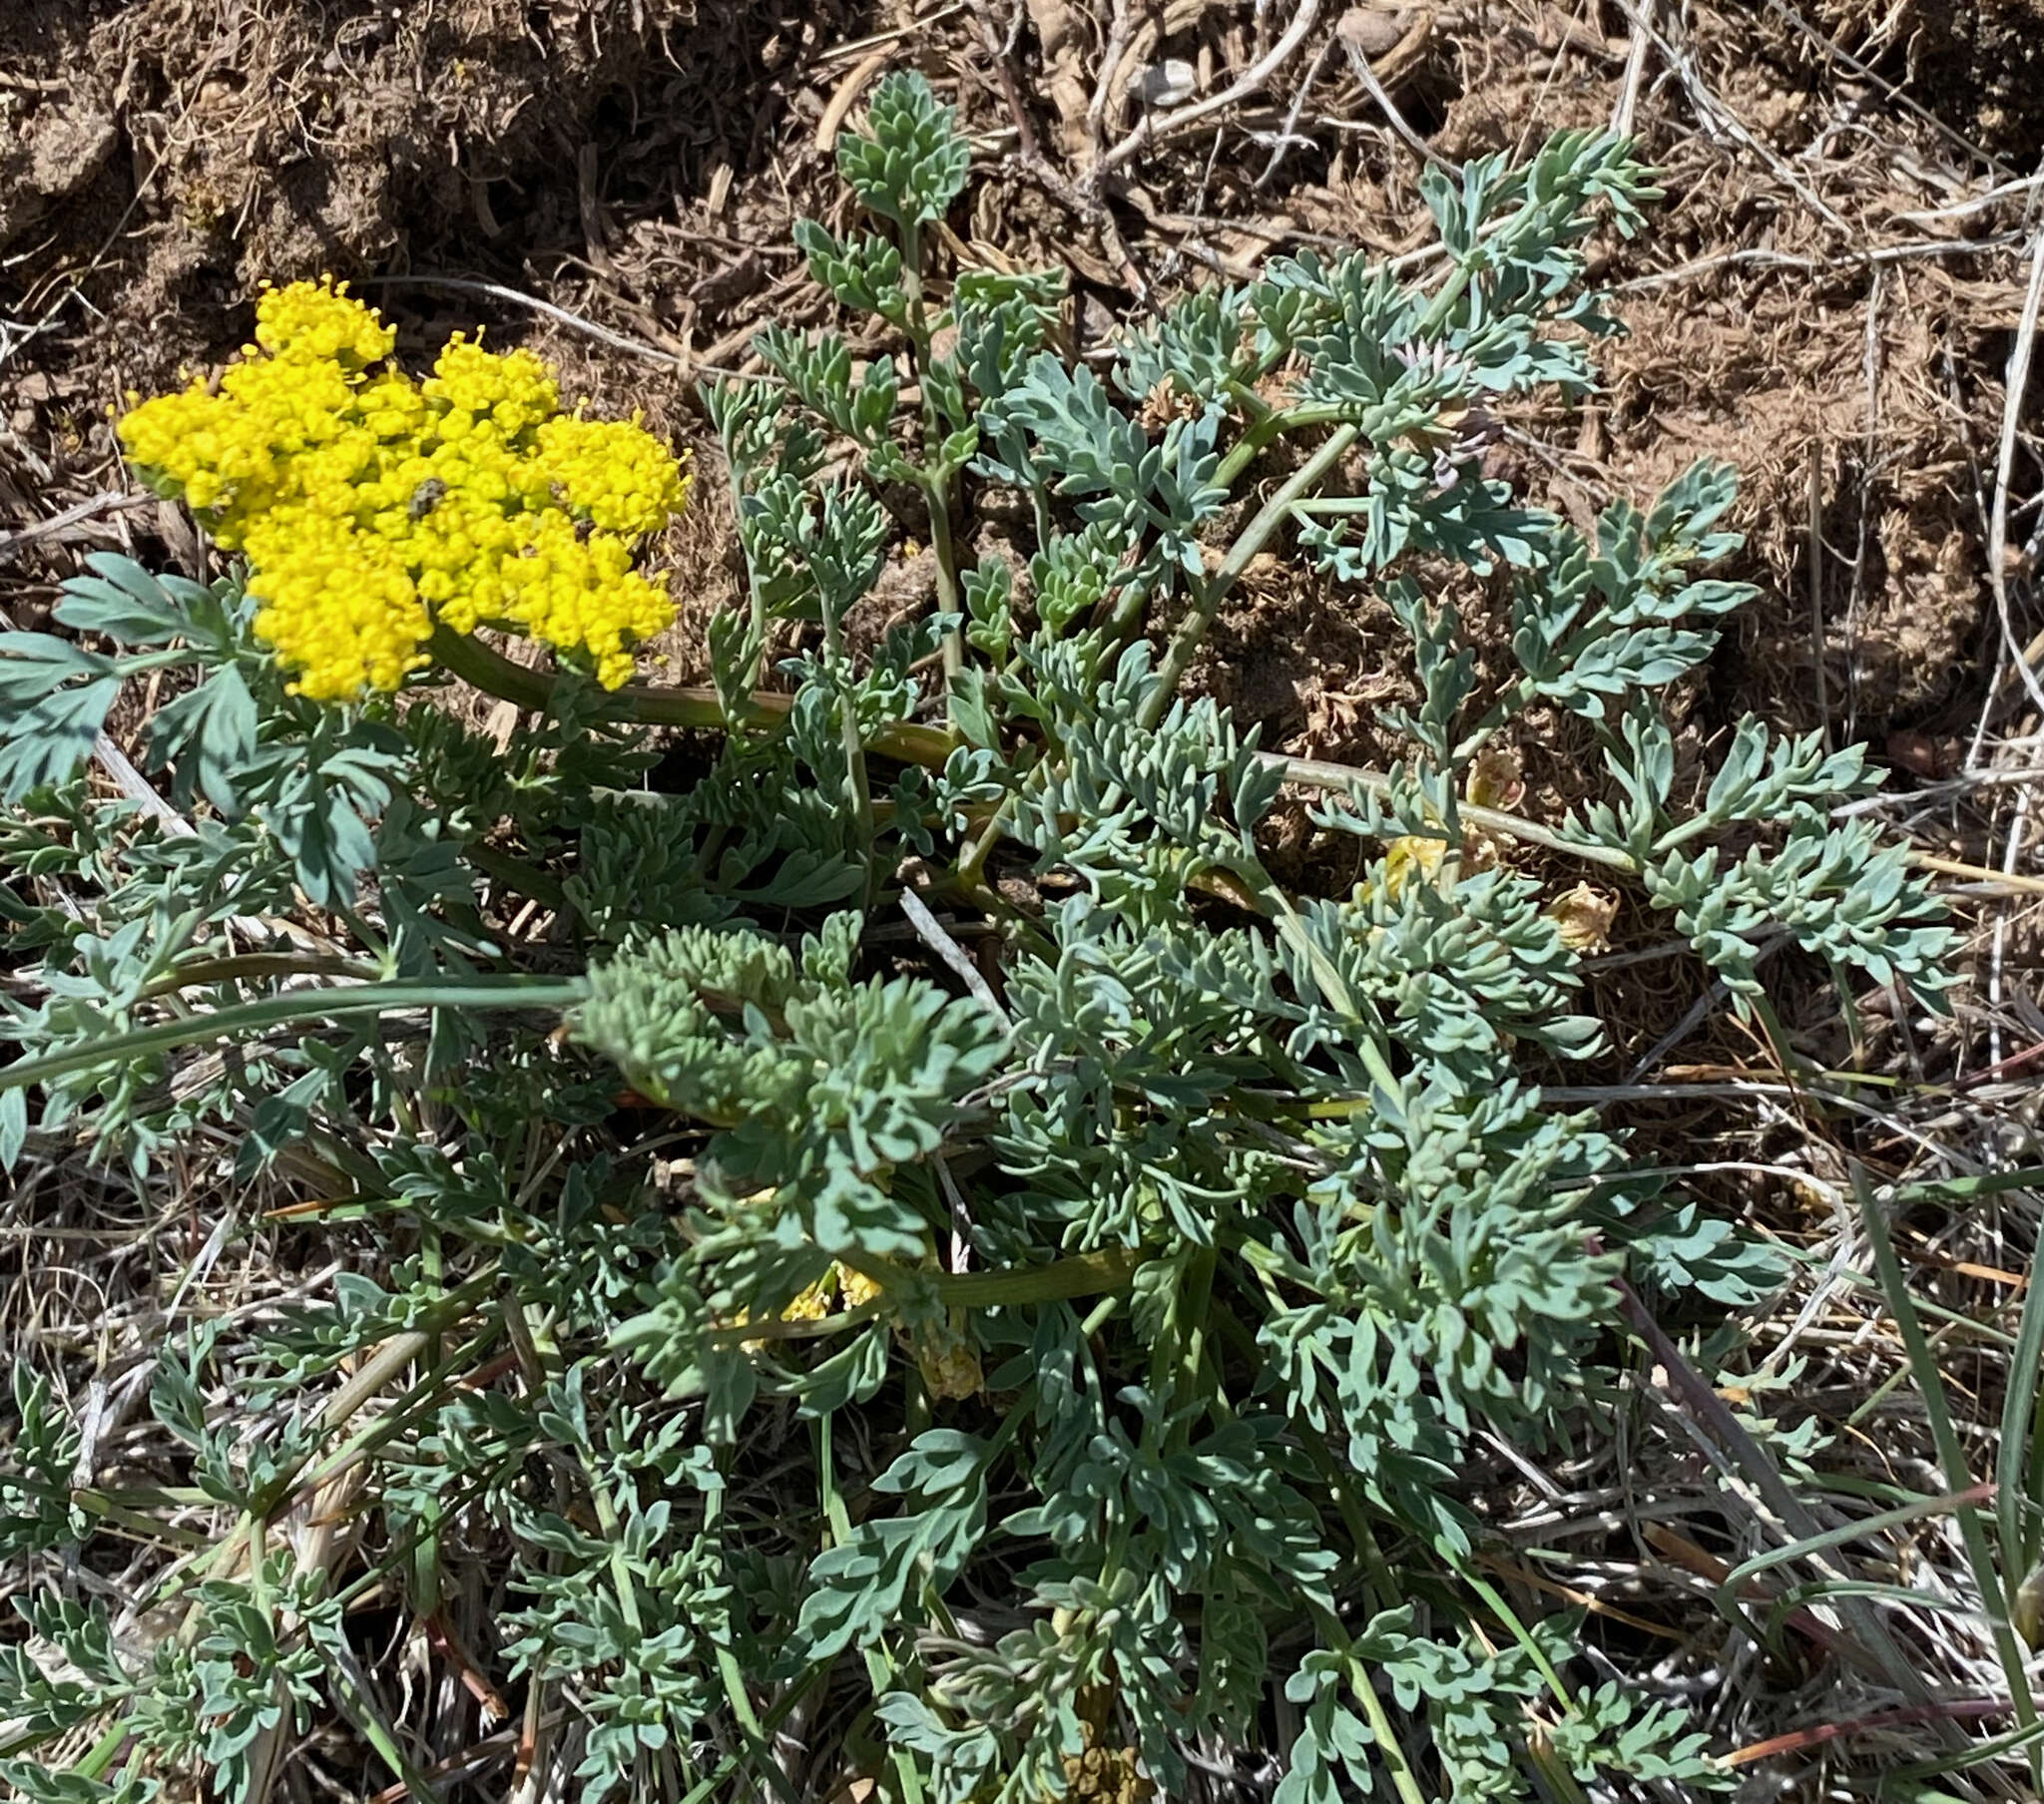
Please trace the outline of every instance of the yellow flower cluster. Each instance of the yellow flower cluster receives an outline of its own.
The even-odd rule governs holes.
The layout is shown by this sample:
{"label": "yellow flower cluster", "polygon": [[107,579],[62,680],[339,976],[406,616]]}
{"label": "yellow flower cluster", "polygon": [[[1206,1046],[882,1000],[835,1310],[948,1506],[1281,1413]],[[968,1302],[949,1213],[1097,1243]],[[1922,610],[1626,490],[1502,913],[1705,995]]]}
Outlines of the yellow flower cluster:
{"label": "yellow flower cluster", "polygon": [[[823,1275],[798,1293],[779,1311],[779,1319],[786,1322],[821,1321],[834,1314],[840,1294],[845,1310],[858,1309],[883,1293],[881,1284],[848,1266],[834,1262]],[[761,1351],[767,1343],[763,1339],[741,1341],[742,1349],[752,1354]],[[751,1318],[741,1309],[730,1325],[740,1327],[747,1325]]]}
{"label": "yellow flower cluster", "polygon": [[331,278],[262,292],[255,341],[212,389],[205,382],[135,405],[119,425],[130,455],[162,487],[206,514],[221,545],[248,558],[250,593],[261,604],[254,628],[294,675],[293,691],[327,702],[392,688],[428,662],[424,649],[436,623],[461,634],[491,624],[587,657],[605,686],[620,686],[633,671],[632,646],[670,625],[675,609],[664,588],[634,569],[634,545],[683,506],[689,481],[673,454],[639,424],[564,416],[553,372],[529,352],[494,353],[456,333],[421,380],[389,363],[396,334]]}
{"label": "yellow flower cluster", "polygon": [[780,1313],[783,1320],[820,1320],[830,1315],[839,1295],[846,1310],[858,1309],[881,1294],[882,1287],[874,1280],[846,1265],[833,1262],[832,1266],[817,1280],[794,1298]]}

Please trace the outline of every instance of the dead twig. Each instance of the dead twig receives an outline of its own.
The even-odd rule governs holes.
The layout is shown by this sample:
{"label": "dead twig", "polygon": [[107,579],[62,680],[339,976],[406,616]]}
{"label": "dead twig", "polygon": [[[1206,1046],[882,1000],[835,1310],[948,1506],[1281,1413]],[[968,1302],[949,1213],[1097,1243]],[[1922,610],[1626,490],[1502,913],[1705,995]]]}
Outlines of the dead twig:
{"label": "dead twig", "polygon": [[1267,82],[1301,45],[1319,15],[1319,0],[1301,0],[1287,28],[1267,53],[1222,92],[1160,117],[1149,113],[1125,139],[1103,154],[1087,175],[1085,186],[1096,189],[1106,175],[1130,161],[1151,143],[1161,142],[1262,91]]}
{"label": "dead twig", "polygon": [[1460,179],[1460,168],[1439,154],[1409,124],[1372,68],[1365,52],[1352,34],[1337,31],[1336,36],[1355,75],[1397,136],[1428,164]]}
{"label": "dead twig", "polygon": [[49,518],[0,539],[0,563],[7,562],[26,546],[64,533],[71,527],[102,514],[122,512],[154,504],[156,498],[148,495],[137,495],[118,490],[106,490],[80,501]]}
{"label": "dead twig", "polygon": [[414,286],[480,294],[539,313],[612,347],[673,369],[687,370],[692,367],[690,360],[637,339],[623,335],[556,304],[493,281],[415,273],[398,276],[368,276],[355,279],[353,286]]}

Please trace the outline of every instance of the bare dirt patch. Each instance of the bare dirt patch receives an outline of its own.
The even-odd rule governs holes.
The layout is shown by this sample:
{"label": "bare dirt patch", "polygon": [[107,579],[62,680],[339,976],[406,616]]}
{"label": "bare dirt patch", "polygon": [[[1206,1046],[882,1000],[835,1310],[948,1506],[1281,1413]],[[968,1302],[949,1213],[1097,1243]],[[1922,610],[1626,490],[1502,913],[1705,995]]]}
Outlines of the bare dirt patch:
{"label": "bare dirt patch", "polygon": [[[1628,120],[1668,171],[1668,200],[1639,243],[1613,245],[1601,270],[1631,335],[1603,348],[1607,392],[1567,414],[1512,422],[1538,449],[1507,450],[1571,512],[1656,488],[1697,456],[1728,457],[1746,471],[1747,571],[1768,593],[1719,664],[1723,704],[1877,735],[1962,713],[1984,640],[1978,469],[2015,304],[2010,202],[1954,206],[2037,143],[2038,118],[1995,50],[2018,41],[2014,7],[1953,8],[1909,35],[1864,18],[1696,13],[1679,32],[1604,6],[1577,17],[1538,4],[1348,9],[1229,112],[1087,175],[1156,125],[1141,96],[1144,70],[1186,69],[1198,93],[1217,94],[1273,51],[1272,21],[1251,8],[1190,2],[1131,12],[1108,42],[1085,9],[1039,0],[1005,23],[967,7],[920,26],[907,8],[691,7],[676,0],[388,7],[281,0],[256,14],[203,0],[139,0],[127,6],[30,5],[1,38],[0,255],[10,353],[0,368],[0,510],[24,525],[119,479],[104,415],[121,394],[229,354],[246,333],[255,285],[328,271],[364,280],[418,348],[478,320],[561,361],[569,388],[698,440],[691,378],[742,361],[755,323],[821,316],[785,230],[826,187],[826,138],[878,63],[912,57],[947,85],[980,135],[982,174],[955,227],[968,252],[1068,267],[1076,337],[1185,284],[1244,274],[1272,249],[1416,241],[1418,142],[1446,160],[1524,148],[1548,130]],[[1239,609],[1210,674],[1270,734],[1319,753],[1362,753],[1383,640],[1367,599],[1295,591],[1282,606]],[[683,676],[700,669],[702,618],[731,592],[729,548],[712,507],[676,542],[686,623],[666,650]],[[643,347],[637,356],[472,284],[482,281],[558,305]],[[56,554],[148,529],[149,515],[81,524]],[[1394,128],[1357,75],[1357,53],[1399,118]],[[1822,648],[1810,614],[1812,519]]]}

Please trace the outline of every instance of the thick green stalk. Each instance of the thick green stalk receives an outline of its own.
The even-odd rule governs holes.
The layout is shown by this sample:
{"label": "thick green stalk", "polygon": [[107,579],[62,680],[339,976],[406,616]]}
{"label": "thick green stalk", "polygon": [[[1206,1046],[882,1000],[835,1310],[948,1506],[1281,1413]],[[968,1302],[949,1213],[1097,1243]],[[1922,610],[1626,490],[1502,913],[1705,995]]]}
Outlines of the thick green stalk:
{"label": "thick green stalk", "polygon": [[1417,326],[1414,336],[1423,340],[1431,337],[1445,326],[1449,316],[1469,285],[1474,272],[1470,263],[1465,260],[1457,263],[1442,287],[1436,294]]}
{"label": "thick green stalk", "polygon": [[[437,628],[429,647],[436,663],[473,686],[530,711],[552,713],[556,677],[514,663],[473,637]],[[628,684],[606,695],[599,712],[607,719],[650,726],[724,731],[730,724],[715,688]],[[904,762],[940,769],[950,754],[952,740],[945,730],[901,720],[880,728],[870,749]],[[781,692],[754,691],[751,705],[767,720],[784,720],[794,697]]]}
{"label": "thick green stalk", "polygon": [[141,992],[141,1000],[153,1000],[166,995],[245,979],[295,976],[333,976],[372,981],[378,974],[373,966],[343,957],[280,951],[257,952],[192,961],[178,966]]}
{"label": "thick green stalk", "polygon": [[1278,411],[1265,410],[1246,430],[1218,467],[1215,478],[1217,486],[1229,490],[1261,451],[1288,432],[1314,426],[1336,424],[1342,419],[1345,408],[1331,404],[1310,404]]}
{"label": "thick green stalk", "polygon": [[1007,820],[1016,799],[1013,792],[1003,798],[957,867],[958,880],[969,887],[980,884],[988,857],[1004,832]]}
{"label": "thick green stalk", "polygon": [[886,1292],[927,1285],[943,1307],[971,1309],[1025,1306],[1125,1290],[1140,1265],[1157,1254],[1151,1248],[1103,1248],[1073,1255],[1043,1265],[957,1274],[909,1268],[868,1256],[842,1262],[882,1286],[883,1295],[852,1310],[818,1320],[772,1321],[729,1325],[712,1331],[723,1342],[811,1338],[862,1325],[887,1309]]}
{"label": "thick green stalk", "polygon": [[948,1307],[975,1308],[1014,1307],[1125,1289],[1140,1265],[1155,1255],[1152,1249],[1136,1247],[1103,1249],[1069,1256],[1046,1265],[1003,1271],[931,1275],[938,1297]]}
{"label": "thick green stalk", "polygon": [[[472,635],[457,634],[443,626],[435,628],[428,648],[435,663],[475,687],[533,712],[552,712],[556,678],[543,672],[517,664]],[[631,683],[608,694],[600,711],[606,718],[650,725],[715,729],[725,726],[724,711],[713,690],[682,688],[656,688]]]}
{"label": "thick green stalk", "polygon": [[585,998],[583,981],[500,975],[436,983],[408,981],[298,991],[107,1037],[87,1046],[0,1067],[0,1092],[43,1084],[94,1067],[187,1046],[248,1037],[274,1028],[433,1008],[514,1009],[564,1012]]}
{"label": "thick green stalk", "polygon": [[1264,507],[1239,538],[1219,570],[1199,587],[1192,608],[1174,636],[1159,670],[1157,686],[1142,709],[1140,724],[1154,729],[1167,711],[1179,685],[1208,633],[1222,601],[1299,499],[1333,468],[1358,437],[1361,428],[1352,424],[1339,426]]}
{"label": "thick green stalk", "polygon": [[561,882],[540,868],[477,838],[463,843],[461,855],[482,873],[512,891],[559,913],[569,910],[571,906]]}
{"label": "thick green stalk", "polygon": [[[550,711],[554,678],[518,665],[471,638],[446,633],[447,647],[434,640],[435,660],[474,686],[535,711]],[[611,717],[653,725],[723,728],[727,721],[714,689],[653,688],[630,684],[612,694],[605,710]],[[1573,841],[1536,822],[1498,810],[1465,804],[1461,811],[1470,823],[1511,838],[1626,872],[1637,869],[1634,859],[1621,849]],[[901,761],[941,770],[953,746],[948,732],[905,719],[882,727],[873,736],[870,749]],[[1388,792],[1390,777],[1366,768],[1266,753],[1264,761],[1282,765],[1287,780],[1331,790]],[[1280,493],[1244,535],[1248,549],[1227,579],[1229,587],[1267,539],[1293,498]],[[784,717],[793,699],[786,694],[763,691],[754,694],[753,704],[765,714]],[[1199,624],[1184,658],[1187,664],[1212,622],[1195,613],[1181,630],[1182,636]],[[981,868],[997,834],[998,816],[983,848],[974,848],[973,869]],[[518,888],[520,875],[501,862],[494,874]],[[1168,655],[1163,675],[1172,688],[1180,676]],[[1168,694],[1156,710],[1158,719],[1168,705]],[[1215,609],[1225,591],[1211,593]]]}

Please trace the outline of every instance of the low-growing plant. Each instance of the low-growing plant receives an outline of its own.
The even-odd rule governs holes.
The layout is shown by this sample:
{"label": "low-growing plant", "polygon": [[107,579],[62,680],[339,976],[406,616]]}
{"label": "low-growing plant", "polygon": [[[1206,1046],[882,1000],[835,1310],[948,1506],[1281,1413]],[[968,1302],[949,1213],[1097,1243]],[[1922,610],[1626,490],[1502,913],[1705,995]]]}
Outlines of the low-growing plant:
{"label": "low-growing plant", "polygon": [[[0,1774],[32,1799],[144,1798],[179,1771],[253,1798],[312,1712],[336,1710],[416,1797],[435,1795],[349,1641],[348,1606],[378,1592],[429,1616],[454,1567],[486,1559],[506,1600],[482,1664],[546,1706],[583,1798],[798,1795],[778,1727],[793,1717],[887,1797],[943,1803],[1183,1794],[1190,1768],[1275,1753],[1280,1800],[1573,1797],[1730,1782],[1684,1711],[1585,1662],[1580,1611],[1494,1582],[1471,1467],[1495,1440],[1533,1453],[1609,1436],[1627,1361],[1622,1293],[1737,1306],[1776,1281],[1774,1259],[1541,1089],[1603,1044],[1583,1001],[1584,868],[1661,915],[1763,1032],[1779,1033],[1758,968],[1774,945],[1936,1006],[1952,938],[1901,850],[1829,810],[1875,781],[1860,757],[1747,718],[1703,777],[1680,759],[1665,705],[1749,592],[1720,576],[1733,476],[1700,466],[1646,507],[1614,502],[1587,533],[1526,501],[1485,460],[1517,396],[1586,393],[1606,315],[1581,280],[1598,221],[1630,233],[1655,192],[1621,140],[1584,132],[1424,178],[1439,254],[1405,265],[1301,253],[1129,325],[1098,358],[1068,354],[1057,275],[941,265],[937,229],[968,175],[965,143],[919,77],[889,76],[839,161],[872,228],[799,230],[810,269],[863,333],[764,331],[765,375],[709,385],[747,568],[747,603],[714,623],[710,688],[609,687],[621,647],[511,606],[539,544],[642,533],[679,500],[671,469],[620,512],[545,463],[540,408],[499,425],[533,479],[458,488],[431,468],[431,386],[374,374],[382,326],[331,289],[272,301],[341,325],[315,407],[360,423],[377,382],[413,397],[326,493],[329,520],[382,519],[411,588],[403,656],[342,674],[306,650],[333,588],[264,589],[262,545],[288,552],[287,489],[143,406],[128,440],[256,562],[203,586],[100,556],[56,609],[67,634],[0,637],[7,915],[23,1001],[7,1000],[0,1152],[15,1167],[78,1147],[144,1174],[171,1149],[225,1143],[236,1175],[304,1182],[356,1251],[327,1304],[165,1347],[150,1405],[180,1452],[173,1484],[99,1489],[45,1383],[18,1366],[0,1551],[29,1564],[28,1648],[0,1648]],[[1281,758],[1185,680],[1250,562],[1284,542],[1334,590],[1373,592],[1409,640],[1417,702],[1385,717],[1409,753],[1376,774]],[[1577,715],[1603,762],[1589,805],[1541,822],[1503,812],[1498,775],[1531,710]],[[141,672],[180,674],[147,738],[169,807],[109,796],[81,773],[116,695]],[[1359,842],[1348,894],[1300,894],[1273,876],[1260,832],[1288,782],[1312,787],[1318,829]],[[109,1537],[157,1547],[130,1577],[160,1633],[138,1645],[64,1574]],[[499,561],[442,598],[401,550],[456,497]],[[854,618],[903,532],[932,547],[936,608],[876,634]],[[1033,521],[1024,558],[967,555],[969,501],[1000,489]],[[523,708],[529,727],[500,743],[437,701],[450,676]],[[650,732],[717,727],[708,772],[666,781]],[[476,630],[508,627],[586,654],[582,671],[514,664]],[[308,1499],[354,1523],[351,1564],[305,1555]],[[1480,671],[1465,605],[1509,611],[1508,672]]]}

